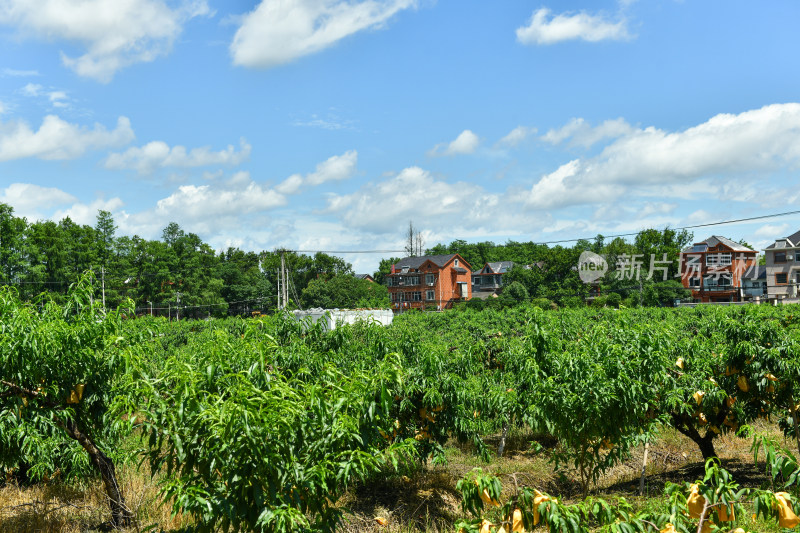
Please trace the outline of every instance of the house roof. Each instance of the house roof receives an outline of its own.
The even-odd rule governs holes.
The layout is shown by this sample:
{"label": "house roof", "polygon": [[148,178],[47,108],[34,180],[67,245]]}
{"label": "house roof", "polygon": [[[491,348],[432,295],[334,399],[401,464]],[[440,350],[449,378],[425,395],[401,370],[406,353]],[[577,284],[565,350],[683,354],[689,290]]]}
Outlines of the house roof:
{"label": "house roof", "polygon": [[745,271],[742,277],[743,279],[762,280],[766,280],[766,266],[762,265],[753,265]]}
{"label": "house roof", "polygon": [[[720,243],[734,251],[739,252],[754,252],[756,251],[723,236],[712,236],[705,240],[695,243],[691,246],[684,249],[681,253],[696,253],[706,251],[707,248],[711,248],[716,246]],[[705,246],[705,249],[700,249]]]}
{"label": "house roof", "polygon": [[800,230],[787,237],[776,240],[773,244],[769,245],[766,249],[780,249],[790,247],[800,247]]}
{"label": "house roof", "polygon": [[[429,260],[441,268],[445,266],[451,259],[457,256],[461,257],[457,254],[446,254],[442,255],[433,255],[409,257],[401,259],[395,263],[395,269],[401,269],[405,268],[414,269],[418,269],[423,264]],[[464,261],[465,264],[469,265]]]}
{"label": "house roof", "polygon": [[364,279],[372,281],[374,281],[372,275],[368,274],[355,274],[354,276],[358,279]]}
{"label": "house roof", "polygon": [[514,265],[514,261],[500,261],[498,262],[487,262],[484,266],[479,273],[481,274],[492,273],[500,273],[500,274],[508,272]]}

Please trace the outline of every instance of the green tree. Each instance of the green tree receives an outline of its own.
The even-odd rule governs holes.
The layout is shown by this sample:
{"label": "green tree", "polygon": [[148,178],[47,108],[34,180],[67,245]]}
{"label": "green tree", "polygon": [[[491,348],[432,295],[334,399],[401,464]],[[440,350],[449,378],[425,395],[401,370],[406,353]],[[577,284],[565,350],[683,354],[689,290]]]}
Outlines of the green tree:
{"label": "green tree", "polygon": [[[29,304],[22,302],[14,288],[0,288],[0,314],[5,333],[0,337],[0,412],[15,419],[12,425],[0,424],[0,462],[7,464],[24,459],[19,455],[27,448],[36,447],[42,432],[34,428],[48,427],[57,428],[68,438],[76,441],[85,452],[102,479],[111,510],[113,524],[118,527],[129,525],[133,518],[116,478],[115,464],[109,456],[118,441],[120,422],[109,414],[109,407],[116,398],[114,390],[115,380],[124,364],[121,349],[124,339],[120,335],[121,320],[118,311],[104,312],[97,300],[91,300],[94,290],[90,278],[84,277],[67,295],[63,307],[46,298]],[[30,430],[13,433],[8,430],[16,427]]]}
{"label": "green tree", "polygon": [[360,279],[348,274],[344,274],[331,277],[312,280],[302,292],[302,298],[303,306],[309,308],[323,308],[327,309],[342,308],[389,308],[390,304],[388,289],[384,286],[368,280]]}
{"label": "green tree", "polygon": [[13,208],[6,204],[0,203],[0,278],[0,283],[7,284],[19,283],[23,278],[26,268],[23,245],[27,222],[23,219],[13,216]]}
{"label": "green tree", "polygon": [[[391,270],[393,265],[397,263],[401,258],[392,257],[388,259],[381,259],[378,270],[374,272],[373,278],[375,279],[375,282],[382,285],[385,284],[386,276],[391,274]],[[427,252],[430,253],[430,250]]]}

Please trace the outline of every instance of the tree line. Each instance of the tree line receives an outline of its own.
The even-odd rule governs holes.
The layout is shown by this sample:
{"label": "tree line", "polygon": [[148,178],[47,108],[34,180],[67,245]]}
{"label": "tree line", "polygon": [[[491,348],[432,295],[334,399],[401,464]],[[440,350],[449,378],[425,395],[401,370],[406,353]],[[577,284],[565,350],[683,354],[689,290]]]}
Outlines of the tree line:
{"label": "tree line", "polygon": [[102,298],[108,308],[113,308],[128,298],[134,300],[139,314],[197,318],[209,316],[250,315],[254,312],[268,312],[276,308],[278,279],[282,253],[289,273],[290,297],[302,307],[389,307],[388,291],[384,287],[354,277],[352,265],[341,258],[322,253],[311,256],[288,251],[246,251],[233,247],[217,252],[194,233],[186,232],[174,221],[163,229],[161,240],[150,240],[137,236],[117,235],[117,226],[110,211],[98,211],[95,226],[79,224],[67,217],[58,222],[48,221],[29,222],[23,217],[16,217],[11,206],[0,203],[0,285],[14,285],[23,299],[31,300],[43,292],[50,293],[57,301],[67,294],[68,288],[86,271],[93,272],[98,281],[96,298]]}
{"label": "tree line", "polygon": [[[235,315],[270,312],[277,307],[277,287],[282,253],[289,273],[290,299],[303,308],[390,307],[385,278],[399,258],[383,258],[374,276],[376,283],[356,278],[351,265],[343,259],[320,252],[311,256],[289,251],[246,251],[233,247],[217,252],[194,233],[186,232],[174,221],[165,226],[160,240],[119,235],[111,212],[99,210],[94,226],[77,224],[68,217],[59,221],[31,221],[15,216],[11,206],[0,203],[0,284],[16,286],[22,297],[29,300],[45,291],[60,296],[86,271],[92,271],[101,283],[98,295],[111,308],[130,297],[136,303],[138,312],[166,316],[197,317]],[[504,290],[499,298],[469,301],[468,306],[511,306],[528,300],[546,306],[583,307],[588,299],[601,306],[664,306],[691,294],[680,283],[678,258],[681,250],[692,242],[692,232],[667,228],[642,230],[630,241],[618,237],[608,240],[600,234],[593,240],[580,239],[572,246],[510,241],[503,244],[455,240],[448,244],[437,244],[425,250],[419,233],[410,223],[408,237],[410,255],[458,254],[477,271],[487,262],[514,261],[514,268],[504,276]],[[581,254],[587,250],[605,257],[609,272],[595,284],[582,282],[577,268]]]}
{"label": "tree line", "polygon": [[[470,264],[474,272],[482,268],[486,262],[513,261],[515,266],[503,278],[504,289],[500,298],[485,301],[475,300],[468,304],[476,307],[513,305],[525,301],[569,307],[582,307],[590,296],[596,305],[617,307],[621,304],[631,307],[669,305],[676,299],[689,297],[691,293],[680,284],[679,252],[693,241],[693,234],[688,230],[664,229],[645,229],[638,233],[631,242],[619,237],[608,240],[600,234],[593,241],[582,239],[569,246],[509,241],[503,245],[490,242],[468,243],[463,240],[454,240],[449,245],[439,244],[427,250],[427,254],[448,254],[457,253]],[[609,271],[595,284],[586,283],[580,279],[578,267],[581,254],[587,250],[605,257]],[[385,275],[390,264],[381,263],[381,274]]]}

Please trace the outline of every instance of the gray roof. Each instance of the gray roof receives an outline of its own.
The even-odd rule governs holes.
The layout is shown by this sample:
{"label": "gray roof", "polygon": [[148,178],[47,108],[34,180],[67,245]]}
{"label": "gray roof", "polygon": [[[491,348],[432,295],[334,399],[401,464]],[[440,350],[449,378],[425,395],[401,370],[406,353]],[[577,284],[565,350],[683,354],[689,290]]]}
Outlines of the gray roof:
{"label": "gray roof", "polygon": [[742,275],[743,279],[760,280],[758,279],[766,280],[766,266],[762,265],[753,265]]}
{"label": "gray roof", "polygon": [[487,262],[484,267],[480,272],[486,274],[488,266],[492,273],[505,273],[509,271],[514,265],[513,261],[500,261],[498,262]]}
{"label": "gray roof", "polygon": [[796,232],[788,237],[776,240],[776,242],[768,246],[766,249],[780,249],[790,247],[800,247],[800,231]]}
{"label": "gray roof", "polygon": [[355,274],[354,276],[358,279],[366,279],[373,280],[372,275],[368,274]]}
{"label": "gray roof", "polygon": [[[458,254],[445,254],[443,255],[439,255],[419,256],[403,258],[395,263],[395,269],[409,268],[410,269],[417,269],[424,263],[429,260],[440,267],[444,267],[451,259]],[[469,265],[464,261],[465,264]]]}
{"label": "gray roof", "polygon": [[705,244],[710,248],[717,246],[720,243],[734,251],[741,252],[755,252],[755,251],[741,244],[722,236],[712,236],[707,239],[696,243],[682,250],[682,253],[696,253],[698,250],[693,249],[698,245]]}

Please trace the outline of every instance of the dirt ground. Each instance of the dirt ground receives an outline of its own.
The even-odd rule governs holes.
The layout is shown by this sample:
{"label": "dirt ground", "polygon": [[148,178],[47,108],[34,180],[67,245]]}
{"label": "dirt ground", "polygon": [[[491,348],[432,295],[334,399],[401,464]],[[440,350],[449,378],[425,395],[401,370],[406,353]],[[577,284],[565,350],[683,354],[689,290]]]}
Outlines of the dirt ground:
{"label": "dirt ground", "polygon": [[[341,532],[428,532],[453,531],[453,521],[463,517],[460,506],[460,495],[455,488],[457,481],[474,468],[479,467],[498,476],[503,484],[503,497],[509,497],[517,486],[535,487],[569,501],[581,496],[581,487],[570,470],[555,472],[548,458],[554,442],[539,441],[539,446],[532,447],[533,435],[510,435],[504,456],[485,463],[475,456],[471,447],[450,443],[446,448],[447,464],[443,466],[424,465],[417,469],[390,475],[353,487],[337,503],[345,512]],[[108,509],[99,483],[89,486],[69,485],[55,482],[22,488],[12,482],[0,487],[0,533],[44,532],[65,533],[107,530]],[[590,492],[594,496],[612,499],[622,495],[635,506],[653,505],[661,501],[665,482],[693,481],[703,475],[703,459],[696,445],[676,432],[667,430],[648,449],[644,498],[638,495],[644,447],[634,449],[630,459],[607,472]],[[190,520],[182,516],[172,517],[168,506],[159,501],[157,484],[130,465],[119,470],[128,505],[138,513],[140,525],[128,531],[139,531],[153,524],[158,530],[169,531],[192,524]],[[716,440],[716,449],[725,467],[743,487],[756,487],[769,483],[762,464],[754,464],[751,450],[753,439],[724,435]],[[784,439],[775,426],[765,422],[759,422],[753,427],[754,433],[766,433],[777,439]],[[752,531],[777,531],[777,526],[751,524]],[[386,525],[380,525],[375,517],[386,518]],[[784,441],[788,448],[795,449],[795,442]],[[495,445],[497,439],[488,438],[488,443]]]}

